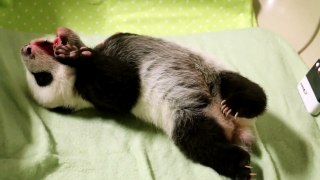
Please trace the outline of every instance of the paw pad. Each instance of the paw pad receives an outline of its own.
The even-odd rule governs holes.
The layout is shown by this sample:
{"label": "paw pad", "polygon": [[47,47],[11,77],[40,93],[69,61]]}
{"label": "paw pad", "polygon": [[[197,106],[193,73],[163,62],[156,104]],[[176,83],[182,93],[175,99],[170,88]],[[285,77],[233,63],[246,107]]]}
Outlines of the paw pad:
{"label": "paw pad", "polygon": [[77,55],[78,48],[76,46],[68,44],[64,45],[58,45],[54,47],[54,53],[56,57],[63,58],[75,58]]}

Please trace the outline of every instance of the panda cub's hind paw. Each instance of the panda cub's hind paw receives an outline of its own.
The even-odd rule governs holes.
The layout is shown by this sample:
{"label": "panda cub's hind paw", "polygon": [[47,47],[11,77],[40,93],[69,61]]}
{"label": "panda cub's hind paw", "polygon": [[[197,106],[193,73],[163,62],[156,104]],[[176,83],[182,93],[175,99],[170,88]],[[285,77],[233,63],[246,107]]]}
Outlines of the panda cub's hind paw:
{"label": "panda cub's hind paw", "polygon": [[80,50],[79,49],[81,55],[84,56],[88,57],[92,55],[92,52],[90,48],[86,47],[81,47]]}
{"label": "panda cub's hind paw", "polygon": [[74,58],[76,56],[78,49],[77,47],[73,45],[67,44],[65,45],[61,44],[54,47],[54,53],[55,57],[60,58]]}
{"label": "panda cub's hind paw", "polygon": [[225,117],[233,116],[235,120],[236,118],[237,120],[238,114],[238,112],[234,112],[231,108],[228,107],[226,100],[222,100],[221,102],[221,106],[220,109],[222,113],[223,113]]}

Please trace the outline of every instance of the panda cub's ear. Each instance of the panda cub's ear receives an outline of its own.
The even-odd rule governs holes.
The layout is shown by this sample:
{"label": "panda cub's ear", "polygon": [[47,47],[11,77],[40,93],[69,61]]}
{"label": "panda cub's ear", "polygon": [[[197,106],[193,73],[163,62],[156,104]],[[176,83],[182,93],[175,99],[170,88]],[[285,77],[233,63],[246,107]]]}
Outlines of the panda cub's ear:
{"label": "panda cub's ear", "polygon": [[49,72],[44,72],[46,71],[42,72],[32,73],[38,85],[42,87],[50,85],[53,80],[53,77],[51,73]]}

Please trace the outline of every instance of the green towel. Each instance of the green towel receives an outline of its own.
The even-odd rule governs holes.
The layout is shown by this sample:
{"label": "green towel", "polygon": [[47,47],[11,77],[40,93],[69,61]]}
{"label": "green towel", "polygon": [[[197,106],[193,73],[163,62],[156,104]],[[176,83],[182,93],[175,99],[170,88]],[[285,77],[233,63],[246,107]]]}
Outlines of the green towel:
{"label": "green towel", "polygon": [[37,37],[27,34],[13,33],[9,31],[1,30],[0,35],[1,40],[0,45],[1,52],[0,59],[0,116],[0,179],[2,180],[39,179],[58,166],[58,160],[54,146],[54,141],[48,132],[42,118],[35,110],[36,106],[32,103],[32,99],[28,97],[23,66],[19,60],[19,50],[22,45],[28,41],[25,40]]}
{"label": "green towel", "polygon": [[[19,33],[6,30],[0,30],[0,93],[0,179],[10,179],[14,180],[27,179],[33,180],[42,179],[54,180],[59,179],[73,180],[84,179],[140,179],[144,180],[155,179],[159,180],[176,179],[190,180],[199,179],[224,179],[211,169],[188,160],[161,131],[129,115],[118,117],[90,110],[86,110],[68,115],[58,114],[42,108],[35,104],[27,92],[23,66],[20,60],[19,50],[23,45],[41,34]],[[243,30],[169,37],[167,38],[214,55],[232,69],[257,82],[265,89],[268,96],[268,109],[265,115],[258,118],[254,129],[257,141],[253,147],[252,156],[253,171],[257,173],[257,179],[268,179],[299,180],[303,179],[316,180],[320,178],[320,118],[310,116],[305,109],[296,88],[297,83],[306,73],[307,69],[297,54],[284,42],[272,33],[258,29],[248,29]],[[82,36],[85,42],[94,44],[102,41],[107,36]]]}
{"label": "green towel", "polygon": [[209,32],[230,29],[252,27],[255,23],[255,18],[253,14],[252,0],[124,0],[120,1],[116,0],[71,0],[67,1],[63,0],[50,1],[38,0],[31,1],[27,0],[0,0],[0,27],[17,31],[30,32],[51,33],[55,30],[57,26],[64,26],[71,27],[76,31],[83,34],[110,34],[121,31],[143,34],[161,35],[176,34],[185,34],[197,32]]}

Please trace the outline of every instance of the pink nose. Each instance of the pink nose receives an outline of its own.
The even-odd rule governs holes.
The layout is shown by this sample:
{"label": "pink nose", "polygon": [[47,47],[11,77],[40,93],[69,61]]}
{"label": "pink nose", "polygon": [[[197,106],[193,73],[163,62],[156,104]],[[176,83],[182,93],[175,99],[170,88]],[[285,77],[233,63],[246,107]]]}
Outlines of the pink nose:
{"label": "pink nose", "polygon": [[21,49],[21,53],[24,55],[28,56],[32,55],[32,49],[31,45],[26,45]]}

